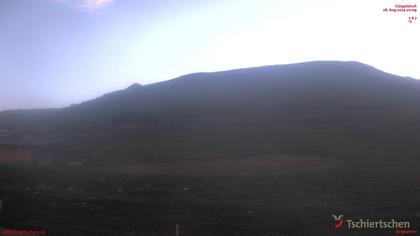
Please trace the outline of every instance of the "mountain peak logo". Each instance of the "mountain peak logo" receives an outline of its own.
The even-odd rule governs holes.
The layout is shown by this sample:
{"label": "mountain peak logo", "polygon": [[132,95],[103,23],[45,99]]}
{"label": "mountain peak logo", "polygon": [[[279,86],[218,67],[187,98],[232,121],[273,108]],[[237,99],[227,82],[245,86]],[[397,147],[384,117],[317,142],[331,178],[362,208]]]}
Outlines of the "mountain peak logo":
{"label": "mountain peak logo", "polygon": [[337,215],[339,216],[333,215],[332,216],[336,222],[335,227],[334,225],[335,229],[337,229],[343,226],[344,220],[342,219],[343,217],[343,215]]}

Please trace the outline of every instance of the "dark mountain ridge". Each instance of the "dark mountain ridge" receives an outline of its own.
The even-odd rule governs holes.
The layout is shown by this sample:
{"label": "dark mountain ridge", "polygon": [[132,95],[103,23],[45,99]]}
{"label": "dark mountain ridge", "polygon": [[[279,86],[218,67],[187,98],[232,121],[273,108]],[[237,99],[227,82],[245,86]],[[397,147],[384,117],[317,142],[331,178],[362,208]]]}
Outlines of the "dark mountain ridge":
{"label": "dark mountain ridge", "polygon": [[[123,154],[132,158],[156,156],[161,159],[219,156],[245,155],[264,152],[299,152],[338,155],[393,155],[415,156],[419,153],[420,139],[416,134],[420,132],[420,81],[411,78],[392,75],[358,62],[317,61],[284,65],[277,65],[209,73],[194,73],[171,80],[144,86],[135,84],[126,89],[110,93],[89,101],[69,107],[44,111],[8,111],[0,113],[0,128],[23,132],[34,132],[40,135],[52,136],[61,142],[70,143],[76,148],[83,150],[99,149],[104,146],[115,155],[123,155],[117,151],[120,145],[127,146],[132,152]],[[125,130],[114,126],[116,120],[142,121],[134,130]],[[150,121],[153,125],[145,125],[144,121]]]}
{"label": "dark mountain ridge", "polygon": [[[309,99],[327,100],[332,98],[341,99],[343,103],[345,98],[351,97],[369,102],[382,100],[384,104],[391,105],[395,99],[400,99],[410,103],[410,97],[418,97],[419,81],[410,78],[400,77],[377,70],[372,67],[356,62],[310,62],[287,65],[277,65],[210,73],[196,73],[187,75],[171,80],[145,86],[133,85],[126,89],[107,94],[99,98],[74,107],[76,108],[95,106],[99,103],[119,104],[120,108],[138,109],[150,112],[162,112],[166,109],[185,107],[198,109],[202,112],[215,107],[207,107],[213,105],[219,107],[228,105],[232,99],[236,102],[267,100],[262,102],[276,103],[280,102],[274,99],[289,96],[295,101]],[[195,104],[203,101],[202,111]]]}

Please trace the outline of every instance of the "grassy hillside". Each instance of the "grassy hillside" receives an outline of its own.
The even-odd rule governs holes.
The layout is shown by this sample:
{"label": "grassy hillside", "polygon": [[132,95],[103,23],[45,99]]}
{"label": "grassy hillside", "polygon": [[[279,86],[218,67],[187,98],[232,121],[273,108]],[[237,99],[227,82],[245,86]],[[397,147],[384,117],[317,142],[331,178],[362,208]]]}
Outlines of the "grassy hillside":
{"label": "grassy hillside", "polygon": [[36,137],[48,137],[55,149],[67,149],[96,154],[99,160],[124,162],[131,161],[170,161],[182,159],[194,159],[226,157],[232,158],[247,155],[277,153],[299,153],[340,158],[413,158],[420,152],[420,125],[420,82],[410,78],[395,76],[357,62],[313,62],[285,65],[269,66],[220,72],[191,74],[164,82],[143,86],[135,84],[124,90],[114,92],[84,103],[61,109],[26,111],[9,111],[0,113],[0,127],[13,130]]}

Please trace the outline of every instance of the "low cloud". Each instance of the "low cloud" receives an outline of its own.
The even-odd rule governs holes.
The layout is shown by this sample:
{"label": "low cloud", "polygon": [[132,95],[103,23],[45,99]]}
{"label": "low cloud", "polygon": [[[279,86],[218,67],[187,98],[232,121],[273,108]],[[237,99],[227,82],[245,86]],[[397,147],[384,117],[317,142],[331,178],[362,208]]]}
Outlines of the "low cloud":
{"label": "low cloud", "polygon": [[79,10],[84,11],[90,11],[106,7],[110,5],[110,4],[114,2],[114,0],[52,0],[57,3],[67,5],[65,6],[73,7]]}

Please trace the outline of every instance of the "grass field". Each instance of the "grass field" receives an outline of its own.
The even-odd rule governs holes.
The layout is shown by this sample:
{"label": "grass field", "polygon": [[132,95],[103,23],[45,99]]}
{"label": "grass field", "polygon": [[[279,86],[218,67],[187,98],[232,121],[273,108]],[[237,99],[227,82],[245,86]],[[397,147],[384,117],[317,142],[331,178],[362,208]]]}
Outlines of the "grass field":
{"label": "grass field", "polygon": [[410,220],[412,229],[420,229],[420,179],[416,163],[387,163],[383,162],[359,163],[285,155],[270,155],[233,160],[219,160],[207,163],[200,161],[112,166],[96,168],[88,167],[58,167],[0,166],[0,194],[3,204],[1,215],[1,227],[12,229],[45,229],[52,235],[175,235],[175,224],[179,225],[179,236],[222,235],[250,236],[255,235],[395,235],[395,230],[389,229],[352,230],[346,229],[334,229],[334,221],[331,215],[343,214],[345,218],[391,219]]}

